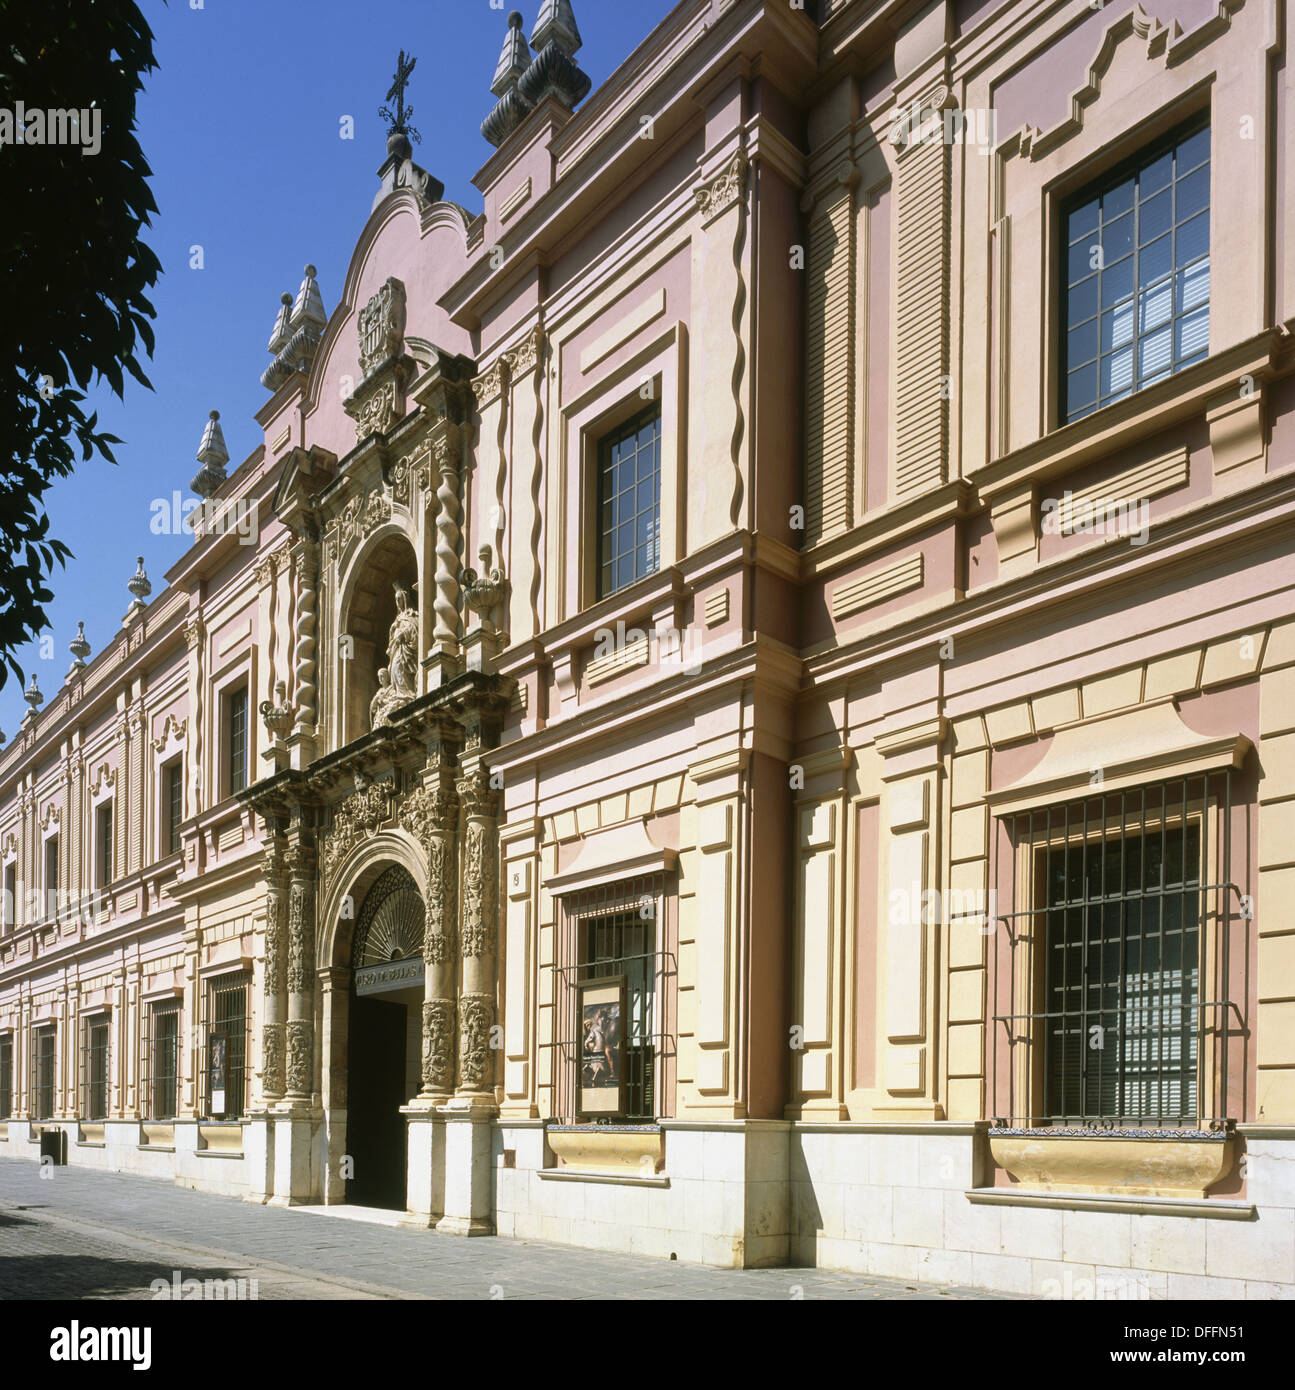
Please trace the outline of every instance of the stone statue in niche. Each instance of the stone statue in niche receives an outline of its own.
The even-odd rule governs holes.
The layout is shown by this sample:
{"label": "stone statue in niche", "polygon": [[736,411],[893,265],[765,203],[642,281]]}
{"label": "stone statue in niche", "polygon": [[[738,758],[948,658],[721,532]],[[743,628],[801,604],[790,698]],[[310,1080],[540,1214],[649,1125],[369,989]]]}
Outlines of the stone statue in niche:
{"label": "stone statue in niche", "polygon": [[389,668],[383,667],[378,672],[379,687],[371,702],[370,709],[370,717],[371,729],[375,729],[388,722],[392,713],[407,701],[405,697],[398,694],[391,686]]}
{"label": "stone statue in niche", "polygon": [[389,633],[388,652],[391,683],[394,692],[409,700],[416,698],[419,642],[419,623],[417,610],[410,602],[408,590],[397,582],[395,590],[397,612]]}

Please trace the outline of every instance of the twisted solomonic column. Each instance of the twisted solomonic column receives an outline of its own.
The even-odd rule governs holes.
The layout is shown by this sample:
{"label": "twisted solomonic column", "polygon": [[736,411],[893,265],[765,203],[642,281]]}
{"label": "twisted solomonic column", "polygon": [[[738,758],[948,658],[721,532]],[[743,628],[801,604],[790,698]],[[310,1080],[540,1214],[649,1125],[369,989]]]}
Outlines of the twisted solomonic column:
{"label": "twisted solomonic column", "polygon": [[316,720],[316,637],[317,572],[314,559],[303,552],[300,558],[298,572],[296,641],[294,659],[298,729],[313,733]]}
{"label": "twisted solomonic column", "polygon": [[459,500],[459,481],[454,445],[447,439],[440,439],[434,446],[440,482],[437,492],[438,502],[434,612],[433,650],[453,656],[458,654],[460,551],[462,509]]}

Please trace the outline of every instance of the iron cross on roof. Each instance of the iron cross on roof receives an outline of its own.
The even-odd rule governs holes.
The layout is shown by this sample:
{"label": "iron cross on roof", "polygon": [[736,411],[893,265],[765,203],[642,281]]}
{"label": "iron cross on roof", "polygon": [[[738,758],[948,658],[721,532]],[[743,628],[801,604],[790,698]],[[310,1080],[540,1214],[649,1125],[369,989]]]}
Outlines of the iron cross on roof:
{"label": "iron cross on roof", "polygon": [[379,112],[380,117],[389,123],[391,133],[402,132],[417,140],[419,135],[407,123],[414,113],[412,105],[406,110],[404,98],[409,80],[418,60],[401,49],[398,56],[397,68],[390,88],[386,96],[387,103],[395,99],[396,107],[394,115],[389,107],[384,105]]}

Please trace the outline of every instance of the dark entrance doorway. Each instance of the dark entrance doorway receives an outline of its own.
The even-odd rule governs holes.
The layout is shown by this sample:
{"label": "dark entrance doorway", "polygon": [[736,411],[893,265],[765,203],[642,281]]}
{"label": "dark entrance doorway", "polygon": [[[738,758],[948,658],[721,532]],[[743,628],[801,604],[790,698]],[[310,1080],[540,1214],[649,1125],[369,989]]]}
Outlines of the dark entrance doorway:
{"label": "dark entrance doorway", "polygon": [[347,1148],[353,1161],[352,1175],[347,1184],[348,1203],[401,1210],[406,1208],[406,1125],[399,1108],[406,1102],[407,1013],[405,1004],[378,997],[352,996],[350,1003],[348,1070]]}
{"label": "dark entrance doorway", "polygon": [[416,885],[406,869],[394,865],[376,880],[364,899],[355,933],[348,1033],[348,1070],[347,1151],[353,1163],[345,1197],[352,1204],[403,1210],[407,1207],[407,1126],[400,1110],[418,1090],[423,960],[424,904]]}

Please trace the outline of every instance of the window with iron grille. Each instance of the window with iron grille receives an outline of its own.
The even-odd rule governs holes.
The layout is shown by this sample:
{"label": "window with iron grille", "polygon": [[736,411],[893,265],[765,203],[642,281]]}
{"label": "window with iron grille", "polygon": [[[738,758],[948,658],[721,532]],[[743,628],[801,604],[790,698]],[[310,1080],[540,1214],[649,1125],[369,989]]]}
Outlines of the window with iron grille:
{"label": "window with iron grille", "polygon": [[143,1073],[141,1091],[146,1118],[157,1121],[173,1120],[179,1111],[180,1007],[179,1000],[166,1000],[150,1005],[145,1016],[145,1034],[143,1050]]}
{"label": "window with iron grille", "polygon": [[598,510],[597,597],[603,599],[639,579],[655,572],[660,568],[661,408],[653,407],[621,426],[600,442],[598,453]]}
{"label": "window with iron grille", "polygon": [[[664,876],[656,873],[561,898],[560,963],[556,966],[558,1018],[555,1112],[570,1119],[585,1118],[580,1104],[581,1086],[595,1080],[594,1070],[612,1080],[616,1066],[623,1068],[623,1110],[598,1114],[599,1121],[644,1122],[665,1114],[669,1101],[662,1074],[674,1060],[674,990],[678,972],[673,952],[672,897],[665,892]],[[581,1016],[583,984],[606,979],[624,980],[623,1016],[613,1021],[615,1046],[609,1048],[605,1025]]]}
{"label": "window with iron grille", "polygon": [[1082,191],[1063,208],[1064,246],[1062,421],[1066,424],[1204,359],[1208,354],[1210,258],[1209,252],[1210,128],[1199,120]]}
{"label": "window with iron grille", "polygon": [[173,854],[181,850],[181,826],[183,818],[183,761],[177,758],[164,767],[162,775],[163,796],[162,801],[163,827],[162,853]]}
{"label": "window with iron grille", "polygon": [[45,912],[47,917],[57,916],[60,863],[60,855],[59,834],[53,834],[44,842],[44,870]]}
{"label": "window with iron grille", "polygon": [[12,1118],[13,1108],[14,1052],[13,1034],[0,1035],[0,1120],[6,1121]]}
{"label": "window with iron grille", "polygon": [[113,802],[109,800],[96,807],[95,820],[97,886],[104,887],[111,883],[114,877],[113,826]]}
{"label": "window with iron grille", "polygon": [[17,920],[17,895],[16,862],[4,865],[3,878],[3,924],[6,929],[11,930],[15,927]]}
{"label": "window with iron grille", "polygon": [[33,1117],[37,1120],[47,1120],[53,1118],[55,1107],[56,1085],[56,1029],[53,1025],[36,1028],[33,1033],[33,1083],[31,1100]]}
{"label": "window with iron grille", "polygon": [[206,1026],[203,1032],[203,1070],[206,1113],[212,1118],[237,1119],[242,1117],[246,1104],[246,1060],[248,1048],[248,994],[251,977],[246,971],[213,980],[208,988]]}
{"label": "window with iron grille", "polygon": [[83,1119],[94,1121],[107,1119],[109,1106],[109,1014],[103,1013],[83,1019],[80,1111]]}
{"label": "window with iron grille", "polygon": [[248,730],[247,726],[248,706],[248,692],[245,686],[228,695],[226,708],[227,716],[228,794],[236,794],[246,789],[247,781]]}
{"label": "window with iron grille", "polygon": [[997,1123],[1031,1126],[1202,1128],[1228,1119],[1228,1046],[1241,1027],[1241,1013],[1228,997],[1235,962],[1244,965],[1249,917],[1242,892],[1231,879],[1232,798],[1230,774],[1219,772],[1101,794],[1011,815],[999,822],[996,903],[1008,906],[995,935],[994,1113]]}

